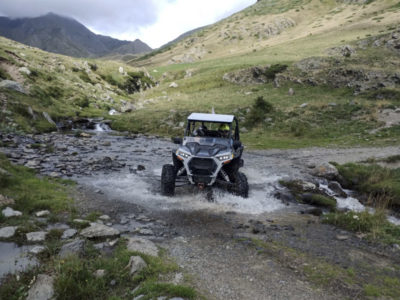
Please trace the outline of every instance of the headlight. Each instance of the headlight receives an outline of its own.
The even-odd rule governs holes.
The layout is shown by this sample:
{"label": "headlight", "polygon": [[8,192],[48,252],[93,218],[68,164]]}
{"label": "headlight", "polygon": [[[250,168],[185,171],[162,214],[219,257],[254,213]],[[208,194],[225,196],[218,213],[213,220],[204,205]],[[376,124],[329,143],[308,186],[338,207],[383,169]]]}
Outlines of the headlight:
{"label": "headlight", "polygon": [[177,151],[177,156],[180,156],[181,158],[186,159],[190,157],[191,155],[191,154],[181,151]]}
{"label": "headlight", "polygon": [[233,159],[233,154],[227,154],[225,155],[217,156],[217,159],[221,161],[228,161]]}

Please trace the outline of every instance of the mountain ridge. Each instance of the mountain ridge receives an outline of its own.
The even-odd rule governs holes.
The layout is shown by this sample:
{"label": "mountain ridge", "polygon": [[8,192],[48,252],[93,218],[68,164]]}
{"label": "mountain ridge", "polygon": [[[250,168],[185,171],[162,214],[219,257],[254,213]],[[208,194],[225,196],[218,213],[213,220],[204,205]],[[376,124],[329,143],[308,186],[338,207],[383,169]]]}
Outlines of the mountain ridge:
{"label": "mountain ridge", "polygon": [[78,21],[68,16],[61,16],[53,13],[49,13],[45,15],[33,18],[21,18],[13,19],[6,17],[0,17],[0,35],[30,46],[34,46],[43,50],[60,54],[76,57],[100,57],[112,54],[135,54],[148,52],[152,50],[148,45],[138,39],[134,41],[124,41],[112,38],[107,36],[95,34]]}

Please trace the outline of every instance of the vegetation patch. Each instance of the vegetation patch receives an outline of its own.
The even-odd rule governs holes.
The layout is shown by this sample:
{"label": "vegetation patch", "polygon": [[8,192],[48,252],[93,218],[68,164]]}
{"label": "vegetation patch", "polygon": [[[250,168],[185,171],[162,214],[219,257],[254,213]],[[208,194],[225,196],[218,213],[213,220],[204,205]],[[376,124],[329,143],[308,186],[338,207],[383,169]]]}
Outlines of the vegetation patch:
{"label": "vegetation patch", "polygon": [[341,183],[343,187],[355,190],[359,192],[367,195],[370,203],[378,207],[388,207],[396,210],[400,210],[400,168],[396,169],[388,169],[375,164],[367,165],[352,163],[341,165],[337,165],[337,168],[342,178]]}
{"label": "vegetation patch", "polygon": [[13,198],[15,202],[14,208],[28,214],[38,210],[47,209],[53,212],[71,211],[72,207],[72,201],[67,194],[67,186],[73,183],[64,180],[47,178],[47,177],[38,178],[33,170],[20,166],[13,165],[7,160],[3,154],[0,154],[0,167],[10,173],[10,176],[0,174],[0,194]]}

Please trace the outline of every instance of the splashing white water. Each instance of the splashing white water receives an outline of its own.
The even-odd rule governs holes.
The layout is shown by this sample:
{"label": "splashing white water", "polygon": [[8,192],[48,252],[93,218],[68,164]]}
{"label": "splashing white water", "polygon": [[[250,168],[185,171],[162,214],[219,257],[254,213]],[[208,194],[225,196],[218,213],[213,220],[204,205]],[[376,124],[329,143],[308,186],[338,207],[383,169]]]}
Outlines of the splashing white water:
{"label": "splashing white water", "polygon": [[109,126],[107,124],[101,123],[96,123],[95,125],[95,129],[93,129],[97,132],[107,132],[111,130]]}

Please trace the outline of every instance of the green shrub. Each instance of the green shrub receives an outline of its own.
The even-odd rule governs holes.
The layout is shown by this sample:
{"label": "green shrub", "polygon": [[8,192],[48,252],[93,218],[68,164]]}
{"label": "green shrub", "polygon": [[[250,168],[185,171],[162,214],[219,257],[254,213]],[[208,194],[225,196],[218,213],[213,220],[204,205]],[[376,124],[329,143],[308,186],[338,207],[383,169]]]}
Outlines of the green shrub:
{"label": "green shrub", "polygon": [[90,107],[89,106],[90,102],[88,98],[89,97],[83,97],[81,98],[76,99],[72,102],[74,102],[74,104],[82,108]]}
{"label": "green shrub", "polygon": [[114,77],[110,74],[106,74],[108,75],[100,75],[101,78],[106,81],[110,84],[116,86],[118,85],[118,81],[114,79]]}
{"label": "green shrub", "polygon": [[94,84],[92,80],[90,78],[88,74],[84,71],[82,71],[81,73],[80,71],[79,78],[82,80],[87,83]]}
{"label": "green shrub", "polygon": [[124,90],[128,92],[126,93],[132,94],[141,90],[145,90],[155,85],[151,78],[147,77],[144,73],[145,72],[128,72],[128,77],[123,84],[122,83],[119,87]]}
{"label": "green shrub", "polygon": [[264,122],[264,118],[265,119],[267,114],[273,112],[274,108],[273,107],[269,102],[265,101],[263,97],[261,96],[255,99],[255,101],[251,108],[250,112],[246,119],[248,126],[252,127],[260,123]]}
{"label": "green shrub", "polygon": [[281,64],[275,64],[273,65],[272,65],[268,68],[266,70],[264,73],[264,74],[268,79],[273,80],[275,79],[277,74],[282,72],[286,70],[288,67],[287,65]]}

